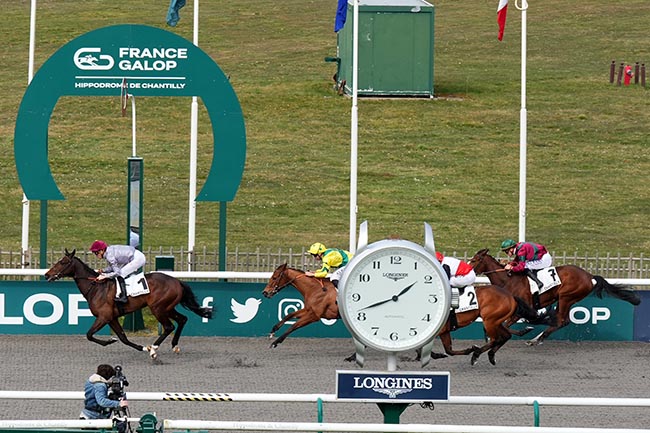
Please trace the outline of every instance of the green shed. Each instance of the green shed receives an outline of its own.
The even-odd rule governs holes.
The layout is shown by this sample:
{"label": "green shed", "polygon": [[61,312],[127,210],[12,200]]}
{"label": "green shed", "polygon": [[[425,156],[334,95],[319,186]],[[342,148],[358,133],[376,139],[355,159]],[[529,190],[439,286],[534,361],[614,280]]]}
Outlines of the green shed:
{"label": "green shed", "polygon": [[[358,96],[394,96],[433,97],[434,45],[434,6],[423,0],[359,0],[358,89]],[[338,55],[340,59],[338,79],[346,94],[352,95],[352,73],[354,0],[348,0],[346,24],[338,33]]]}

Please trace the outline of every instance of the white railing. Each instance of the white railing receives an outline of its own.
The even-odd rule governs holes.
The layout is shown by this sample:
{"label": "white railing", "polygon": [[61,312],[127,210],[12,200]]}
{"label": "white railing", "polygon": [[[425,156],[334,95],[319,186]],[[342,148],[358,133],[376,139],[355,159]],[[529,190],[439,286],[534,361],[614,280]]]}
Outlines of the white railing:
{"label": "white railing", "polygon": [[[271,276],[273,272],[241,272],[219,271],[158,271],[180,279],[227,279],[231,280],[238,279],[253,280],[251,279],[268,280]],[[0,270],[0,276],[34,276],[38,277],[43,276],[49,269],[20,269],[6,268]],[[606,278],[612,284],[618,284],[636,286],[650,286],[650,279],[616,278]],[[489,284],[488,277],[478,276],[476,280],[477,284]]]}
{"label": "white railing", "polygon": [[[164,429],[181,430],[278,431],[378,432],[393,433],[408,432],[437,433],[515,433],[566,433],[570,432],[613,433],[650,433],[648,429],[584,428],[505,426],[439,425],[431,424],[390,424],[299,422],[233,421],[171,420],[164,420]],[[437,404],[486,405],[522,405],[538,407],[547,406],[650,407],[650,398],[621,398],[543,397],[451,396],[448,401],[436,402]],[[238,402],[311,402],[350,403],[346,400],[338,400],[334,394],[296,394],[204,393],[128,392],[129,400],[163,401]],[[0,429],[89,428],[111,428],[111,420],[0,420]],[[0,399],[17,400],[21,399],[44,400],[84,400],[83,391],[0,391]],[[129,421],[138,421],[138,418],[129,418]]]}
{"label": "white railing", "polygon": [[410,433],[650,433],[648,429],[627,429],[542,427],[506,426],[451,425],[419,424],[388,424],[344,423],[303,423],[293,422],[209,421],[175,420],[164,420],[164,429],[201,430],[256,431],[267,431],[354,432]]}

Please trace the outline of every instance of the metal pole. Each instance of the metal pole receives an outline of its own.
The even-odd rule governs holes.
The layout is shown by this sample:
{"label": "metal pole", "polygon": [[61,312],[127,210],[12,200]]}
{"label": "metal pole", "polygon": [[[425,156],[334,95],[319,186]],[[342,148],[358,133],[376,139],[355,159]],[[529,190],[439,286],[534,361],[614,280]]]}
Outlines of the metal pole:
{"label": "metal pole", "polygon": [[357,169],[358,147],[358,45],[359,11],[359,0],[354,0],[353,15],[353,38],[352,87],[353,93],[351,115],[351,159],[350,163],[351,167],[350,182],[350,226],[349,249],[353,254],[356,250],[357,200]]}
{"label": "metal pole", "polygon": [[136,139],[136,106],[135,99],[134,95],[128,94],[127,92],[127,98],[131,98],[132,112],[132,157],[136,157],[137,156]]}
{"label": "metal pole", "polygon": [[[193,259],[194,253],[196,232],[195,228],[196,224],[196,193],[197,177],[198,121],[198,98],[193,95],[191,105],[191,126],[190,149],[190,166],[189,205],[188,228],[188,246],[187,261],[188,265],[187,270],[190,271],[193,269]],[[198,47],[199,23],[199,0],[194,0],[193,31],[193,44]]]}
{"label": "metal pole", "polygon": [[524,241],[526,237],[526,195],[527,159],[527,120],[526,97],[526,69],[527,31],[526,22],[527,24],[527,9],[528,5],[526,0],[522,0],[520,8],[515,2],[515,6],[522,12],[522,23],[521,30],[522,34],[521,47],[521,98],[520,121],[520,170],[519,187],[520,191],[519,200],[519,241]]}
{"label": "metal pole", "polygon": [[[21,267],[25,269],[28,265],[29,234],[30,218],[30,202],[23,192],[22,203],[22,226],[21,249]],[[30,36],[28,60],[28,85],[30,84],[34,74],[34,62],[35,40],[36,12],[37,0],[31,0],[30,21]],[[42,262],[40,267],[46,267]]]}

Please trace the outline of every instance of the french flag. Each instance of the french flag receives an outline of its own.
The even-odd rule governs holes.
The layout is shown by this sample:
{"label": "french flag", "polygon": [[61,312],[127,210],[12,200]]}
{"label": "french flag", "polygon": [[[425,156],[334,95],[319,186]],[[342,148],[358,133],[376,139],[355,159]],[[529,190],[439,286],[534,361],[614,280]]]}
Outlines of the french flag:
{"label": "french flag", "polygon": [[497,9],[497,22],[499,27],[498,40],[501,41],[503,37],[506,21],[507,10],[508,4],[508,0],[500,0]]}

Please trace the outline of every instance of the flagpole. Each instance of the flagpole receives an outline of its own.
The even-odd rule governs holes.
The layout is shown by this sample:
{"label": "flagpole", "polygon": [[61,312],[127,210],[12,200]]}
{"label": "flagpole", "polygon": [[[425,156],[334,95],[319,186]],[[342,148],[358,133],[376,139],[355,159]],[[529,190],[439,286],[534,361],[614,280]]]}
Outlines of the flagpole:
{"label": "flagpole", "polygon": [[[29,233],[30,219],[30,202],[23,192],[22,205],[22,226],[21,249],[21,267],[26,268],[28,264]],[[28,61],[28,86],[31,82],[34,74],[35,31],[36,27],[36,12],[37,0],[31,0],[30,21],[30,35]]]}
{"label": "flagpole", "polygon": [[[197,178],[198,140],[198,97],[193,95],[191,105],[191,126],[190,149],[190,174],[189,199],[188,236],[187,270],[192,272],[195,244],[196,232],[195,228],[196,224],[196,200]],[[194,0],[193,31],[193,44],[198,47],[199,25],[199,0]]]}
{"label": "flagpole", "polygon": [[350,226],[349,251],[353,253],[356,251],[357,202],[357,169],[358,147],[358,42],[359,10],[359,0],[354,0],[353,15],[353,40],[352,79],[352,92],[351,125],[351,152],[350,197]]}
{"label": "flagpole", "polygon": [[527,120],[526,97],[526,62],[527,40],[527,9],[528,5],[526,0],[521,0],[521,8],[515,0],[515,7],[522,12],[521,39],[521,98],[520,121],[520,167],[519,186],[520,190],[519,197],[519,231],[518,238],[520,242],[525,241],[526,235],[526,189],[527,167]]}

